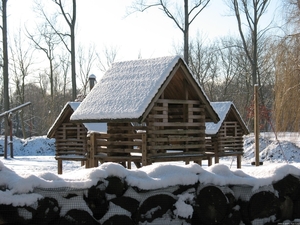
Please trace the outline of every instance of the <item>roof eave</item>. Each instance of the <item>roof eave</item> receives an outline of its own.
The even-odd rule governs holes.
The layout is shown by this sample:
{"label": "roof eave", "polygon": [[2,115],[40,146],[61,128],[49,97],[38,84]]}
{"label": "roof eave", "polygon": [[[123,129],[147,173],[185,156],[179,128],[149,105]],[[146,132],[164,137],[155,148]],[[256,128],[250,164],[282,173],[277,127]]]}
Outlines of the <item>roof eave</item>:
{"label": "roof eave", "polygon": [[118,118],[114,119],[75,119],[71,120],[72,122],[77,123],[105,123],[114,122],[118,123],[125,122],[140,122],[140,119],[138,118]]}
{"label": "roof eave", "polygon": [[60,126],[61,122],[64,120],[68,111],[68,110],[72,110],[74,112],[71,106],[70,107],[70,102],[67,102],[66,104],[59,115],[54,122],[53,125],[52,125],[47,133],[47,138],[54,138],[55,133],[56,129]]}

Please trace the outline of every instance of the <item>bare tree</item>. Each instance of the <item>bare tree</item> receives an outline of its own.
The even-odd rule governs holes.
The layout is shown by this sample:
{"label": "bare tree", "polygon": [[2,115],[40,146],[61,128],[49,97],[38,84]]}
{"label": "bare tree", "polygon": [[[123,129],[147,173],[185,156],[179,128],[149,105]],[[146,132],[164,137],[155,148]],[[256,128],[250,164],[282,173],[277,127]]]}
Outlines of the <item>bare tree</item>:
{"label": "bare tree", "polygon": [[[18,36],[15,36],[14,41],[14,46],[10,48],[11,52],[12,62],[12,67],[11,69],[13,77],[12,79],[15,83],[15,96],[17,105],[24,104],[25,102],[25,80],[31,73],[30,68],[33,64],[32,56],[33,54],[33,50],[29,47],[27,48],[25,47],[21,33],[21,31],[20,30]],[[23,138],[26,138],[25,123],[24,124],[25,119],[24,110],[21,110],[20,115]]]}
{"label": "bare tree", "polygon": [[240,54],[239,50],[241,50],[236,47],[238,42],[236,39],[229,37],[223,37],[225,38],[221,38],[218,54],[220,58],[220,68],[219,72],[222,80],[222,88],[220,93],[219,94],[219,100],[223,100],[221,101],[232,99],[233,96],[231,95],[233,92],[232,88],[234,83],[238,76],[239,76],[243,73],[242,71],[242,67],[240,64]]}
{"label": "bare tree", "polygon": [[89,79],[89,75],[91,74],[91,70],[96,59],[95,48],[94,46],[90,46],[87,52],[84,51],[83,47],[80,47],[78,51],[78,62],[80,70],[80,78],[82,86],[82,95],[86,96]]}
{"label": "bare tree", "polygon": [[52,101],[53,101],[54,95],[54,69],[55,71],[54,62],[55,61],[54,52],[55,48],[59,45],[61,41],[53,31],[47,22],[42,24],[37,25],[35,30],[38,32],[35,34],[29,32],[31,31],[27,31],[27,37],[33,42],[36,49],[44,53],[48,61],[49,65],[49,71],[48,75],[50,83],[50,93]]}
{"label": "bare tree", "polygon": [[[70,30],[70,32],[68,33],[63,33],[59,31],[53,27],[58,35],[59,35],[63,43],[70,54],[71,56],[71,67],[72,87],[72,96],[73,100],[75,100],[77,96],[76,75],[76,57],[75,36],[75,29],[77,13],[76,0],[72,0],[71,12],[67,12],[64,3],[60,0],[52,0],[59,8],[62,15]],[[65,42],[65,38],[66,36],[70,38],[70,46]]]}
{"label": "bare tree", "polygon": [[[9,64],[8,55],[8,49],[7,30],[7,0],[2,0],[2,27],[1,25],[2,33],[2,44],[3,50],[2,48],[3,56],[3,76],[4,102],[4,111],[5,111],[9,110],[10,106],[9,101],[9,75],[8,68]],[[8,118],[6,115],[5,120],[5,135],[4,154],[5,159],[7,156],[7,144],[8,128]]]}
{"label": "bare tree", "polygon": [[[233,11],[235,15],[237,22],[238,26],[238,30],[241,38],[243,47],[248,59],[251,64],[252,74],[252,83],[253,85],[261,83],[257,73],[258,65],[258,44],[259,40],[262,36],[266,30],[266,29],[259,31],[259,23],[261,18],[266,11],[269,5],[270,1],[268,0],[255,0],[251,1],[247,0],[228,0],[228,5]],[[251,37],[251,43],[250,46],[247,42],[247,36],[246,38],[247,32]],[[244,27],[243,24],[247,24]],[[248,32],[244,31],[248,29]],[[242,19],[245,18],[245,20]]]}
{"label": "bare tree", "polygon": [[2,33],[2,44],[3,50],[2,48],[3,54],[3,60],[2,64],[3,68],[3,78],[4,86],[3,84],[4,90],[4,111],[10,110],[9,109],[9,82],[8,84],[9,78],[9,73],[8,68],[9,64],[8,53],[8,49],[7,30],[7,1],[9,0],[2,0],[2,9],[1,7],[2,13],[2,27],[1,25]]}
{"label": "bare tree", "polygon": [[191,42],[190,47],[190,52],[189,56],[190,60],[190,67],[195,77],[199,83],[204,89],[210,100],[215,100],[216,98],[215,88],[218,81],[218,46],[214,43],[205,44],[204,40],[200,36]]}
{"label": "bare tree", "polygon": [[72,82],[68,79],[68,75],[70,64],[70,55],[68,54],[63,54],[59,56],[60,66],[60,77],[62,77],[62,93],[64,101],[64,102],[68,101],[69,97],[69,95],[67,95],[68,85]]}
{"label": "bare tree", "polygon": [[184,39],[184,59],[189,65],[189,29],[191,24],[195,19],[209,3],[211,0],[197,0],[193,1],[192,5],[189,5],[189,0],[184,0],[184,6],[180,7],[177,5],[172,4],[166,0],[157,0],[152,2],[145,0],[136,0],[132,6],[133,11],[138,11],[142,12],[152,7],[159,7],[170,19],[174,21],[177,27],[183,32]]}
{"label": "bare tree", "polygon": [[110,47],[105,46],[102,52],[99,53],[99,52],[96,53],[97,61],[97,67],[98,67],[100,71],[104,72],[111,66],[113,62],[115,62],[117,56],[118,50],[118,48],[114,46],[110,46]]}

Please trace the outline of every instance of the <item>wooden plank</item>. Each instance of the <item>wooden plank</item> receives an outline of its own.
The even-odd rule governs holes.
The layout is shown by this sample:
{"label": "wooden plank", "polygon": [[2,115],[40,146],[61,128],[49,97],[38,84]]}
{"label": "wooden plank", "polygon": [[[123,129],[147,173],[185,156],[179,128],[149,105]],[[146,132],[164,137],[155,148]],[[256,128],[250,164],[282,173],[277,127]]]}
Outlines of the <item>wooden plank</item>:
{"label": "wooden plank", "polygon": [[159,99],[158,98],[157,103],[162,103],[177,104],[200,104],[201,102],[197,100],[189,100],[173,99]]}
{"label": "wooden plank", "polygon": [[106,146],[120,146],[124,145],[129,146],[136,146],[141,145],[141,141],[117,141],[119,140],[111,141],[105,141],[97,140],[97,145]]}
{"label": "wooden plank", "polygon": [[165,127],[163,126],[170,127],[196,127],[203,126],[203,123],[199,122],[190,123],[186,122],[178,123],[174,123],[166,122],[168,123],[160,122],[153,122],[152,126]]}
{"label": "wooden plank", "polygon": [[[161,111],[159,112],[164,111],[168,111],[168,107],[167,106],[163,107],[165,106],[154,106],[153,109],[153,111]],[[155,113],[152,112],[151,114],[157,114],[157,112]]]}
{"label": "wooden plank", "polygon": [[99,155],[95,155],[95,159],[102,159],[104,161],[115,162],[130,161],[128,160],[135,162],[141,162],[142,158],[143,157],[137,156],[109,156]]}
{"label": "wooden plank", "polygon": [[142,135],[142,133],[137,133],[121,134],[99,134],[95,133],[95,139],[98,139],[103,140],[113,138],[118,139],[122,139],[126,138],[131,139],[141,139]]}
{"label": "wooden plank", "polygon": [[176,161],[186,161],[184,162],[191,161],[200,161],[204,159],[208,159],[210,157],[204,154],[195,154],[193,155],[173,155],[159,156],[155,156],[149,157],[149,160],[152,162],[159,162]]}
{"label": "wooden plank", "polygon": [[61,142],[56,144],[58,145],[56,146],[63,147],[72,147],[70,148],[75,147],[81,147],[82,148],[85,144],[84,143],[80,143],[70,142],[69,143],[65,142]]}
{"label": "wooden plank", "polygon": [[99,148],[97,147],[96,151],[95,149],[95,154],[100,152],[107,153],[140,153],[142,152],[141,149],[136,149],[120,148]]}
{"label": "wooden plank", "polygon": [[234,156],[243,155],[243,152],[237,151],[233,151],[229,152],[220,152],[219,151],[218,156]]}
{"label": "wooden plank", "polygon": [[232,136],[228,136],[224,137],[225,136],[221,136],[217,139],[219,139],[219,141],[227,140],[234,141],[243,142],[243,137],[235,136],[237,137]]}
{"label": "wooden plank", "polygon": [[[204,143],[202,144],[198,144],[184,145],[186,144],[178,145],[163,145],[155,146],[151,146],[151,149],[156,150],[175,150],[179,149],[178,150],[190,149],[194,148],[192,149],[203,149],[205,148],[205,144]],[[146,147],[149,149],[150,151],[150,147]]]}
{"label": "wooden plank", "polygon": [[175,130],[171,129],[166,129],[164,130],[149,130],[148,134],[166,134],[164,135],[171,134],[176,134],[180,135],[185,134],[197,134],[202,135],[200,134],[204,135],[203,134],[205,135],[205,129],[190,129],[186,130],[182,129]]}
{"label": "wooden plank", "polygon": [[115,126],[117,127],[113,127],[108,130],[110,132],[107,134],[117,134],[113,132],[118,132],[120,134],[119,132],[122,131],[133,131],[142,130],[146,130],[148,129],[147,126],[141,126],[137,127],[133,126],[130,127],[126,126]]}
{"label": "wooden plank", "polygon": [[58,160],[62,161],[60,160],[73,161],[84,161],[88,159],[85,157],[80,157],[76,156],[72,157],[68,155],[63,155],[61,156],[55,156],[56,161],[57,160]]}
{"label": "wooden plank", "polygon": [[203,141],[203,137],[199,137],[183,136],[171,136],[167,137],[153,138],[148,138],[148,141],[159,142],[172,142],[177,141],[175,142],[179,141],[177,142],[184,141],[192,141],[190,142],[197,141]]}
{"label": "wooden plank", "polygon": [[148,118],[155,119],[168,119],[168,115],[166,114],[152,114],[148,116],[150,117]]}
{"label": "wooden plank", "polygon": [[197,107],[198,108],[194,107],[189,109],[191,112],[203,112],[204,114],[204,110],[205,111],[203,107],[200,108],[199,106],[199,108]]}
{"label": "wooden plank", "polygon": [[153,157],[170,156],[180,156],[178,155],[182,156],[187,155],[185,156],[193,155],[197,155],[195,156],[202,155],[208,155],[212,156],[214,154],[212,153],[204,151],[206,150],[201,151],[197,151],[195,150],[187,152],[186,152],[182,150],[168,150],[170,151],[161,152],[149,153],[149,157]]}
{"label": "wooden plank", "polygon": [[69,150],[75,149],[79,151],[83,151],[81,152],[85,151],[84,145],[77,145],[73,144],[75,145],[69,144],[65,145],[64,143],[64,145],[60,144],[55,145],[57,146],[57,149],[56,150],[58,151],[62,149],[71,149]]}
{"label": "wooden plank", "polygon": [[81,156],[86,154],[84,152],[72,151],[57,151],[55,155],[58,155],[56,156],[61,155],[81,155]]}

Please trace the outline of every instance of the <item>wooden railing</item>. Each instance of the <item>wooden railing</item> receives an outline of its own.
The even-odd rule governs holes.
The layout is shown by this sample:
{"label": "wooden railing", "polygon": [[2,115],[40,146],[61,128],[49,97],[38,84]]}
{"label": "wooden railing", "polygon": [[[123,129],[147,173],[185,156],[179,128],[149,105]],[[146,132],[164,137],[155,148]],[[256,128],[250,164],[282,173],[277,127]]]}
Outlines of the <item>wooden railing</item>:
{"label": "wooden railing", "polygon": [[[102,163],[107,162],[114,162],[119,163],[130,169],[132,161],[138,167],[148,165],[155,162],[176,161],[183,161],[187,163],[193,161],[201,164],[201,160],[209,160],[209,164],[211,164],[211,153],[200,152],[193,150],[186,151],[183,145],[176,144],[175,150],[172,145],[168,145],[168,149],[166,148],[161,151],[158,146],[154,153],[153,146],[151,147],[147,146],[147,142],[152,141],[146,139],[146,133],[126,134],[114,134],[94,133],[90,133],[88,141],[88,161],[89,167],[98,167],[98,160]],[[169,141],[172,143],[180,142],[182,138],[174,139],[172,137]]]}
{"label": "wooden railing", "polygon": [[[84,162],[88,160],[87,155],[87,141],[86,132],[83,126],[79,124],[75,125],[71,123],[65,123],[60,127],[58,128],[56,134],[55,133],[56,143],[55,141],[56,147],[56,152],[55,157],[58,161],[58,174],[62,174],[62,160],[80,161],[83,166]],[[86,165],[88,167],[89,167],[87,163]]]}
{"label": "wooden railing", "polygon": [[131,162],[136,163],[137,167],[142,166],[138,164],[144,161],[143,159],[146,155],[146,134],[142,133],[130,134],[115,134],[95,133],[91,133],[88,142],[88,151],[91,168],[92,167],[98,166],[98,161],[102,162],[117,162],[122,164],[128,168],[131,168]]}
{"label": "wooden railing", "polygon": [[241,168],[241,158],[243,154],[243,134],[241,128],[238,123],[239,122],[231,121],[233,122],[229,121],[228,122],[224,122],[223,126],[220,129],[217,135],[209,137],[208,135],[206,138],[206,149],[210,151],[214,152],[215,162],[216,163],[218,163],[220,157],[234,156],[237,157],[237,168]]}

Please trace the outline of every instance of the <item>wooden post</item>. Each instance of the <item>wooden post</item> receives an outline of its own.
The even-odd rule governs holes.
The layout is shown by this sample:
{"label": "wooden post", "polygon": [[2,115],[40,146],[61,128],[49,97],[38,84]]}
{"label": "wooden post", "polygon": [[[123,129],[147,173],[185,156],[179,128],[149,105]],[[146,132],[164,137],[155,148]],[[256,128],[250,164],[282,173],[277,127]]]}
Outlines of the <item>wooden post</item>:
{"label": "wooden post", "polygon": [[9,141],[10,149],[10,157],[13,158],[14,158],[13,149],[13,132],[12,134],[13,128],[12,117],[12,113],[9,113],[8,116],[8,122],[10,137],[10,143]]}
{"label": "wooden post", "polygon": [[255,166],[259,166],[260,162],[259,155],[259,115],[258,92],[258,86],[256,83],[254,86],[254,126],[255,144]]}
{"label": "wooden post", "polygon": [[90,168],[98,166],[99,165],[95,165],[95,159],[94,157],[96,145],[96,135],[95,133],[91,133],[90,136],[90,148],[88,152],[89,152],[88,156],[87,157],[87,168]]}
{"label": "wooden post", "polygon": [[146,138],[146,134],[142,134],[142,166],[146,166],[147,164],[147,145]]}
{"label": "wooden post", "polygon": [[8,135],[8,115],[6,115],[4,119],[5,121],[5,132],[4,147],[4,158],[7,159],[7,149],[8,143],[7,139]]}
{"label": "wooden post", "polygon": [[216,137],[214,136],[211,137],[211,142],[213,146],[214,150],[215,158],[215,164],[219,163],[219,153],[218,155],[219,151],[219,138],[217,135]]}
{"label": "wooden post", "polygon": [[240,169],[241,167],[241,155],[237,155],[237,168]]}
{"label": "wooden post", "polygon": [[58,159],[58,174],[62,174],[62,159]]}

